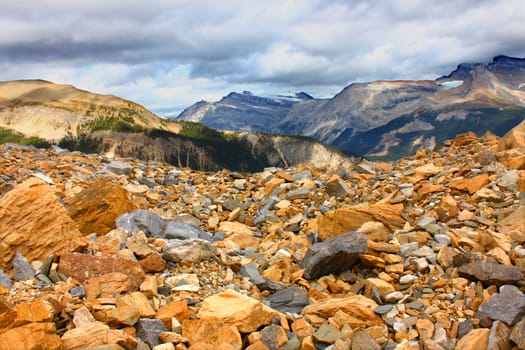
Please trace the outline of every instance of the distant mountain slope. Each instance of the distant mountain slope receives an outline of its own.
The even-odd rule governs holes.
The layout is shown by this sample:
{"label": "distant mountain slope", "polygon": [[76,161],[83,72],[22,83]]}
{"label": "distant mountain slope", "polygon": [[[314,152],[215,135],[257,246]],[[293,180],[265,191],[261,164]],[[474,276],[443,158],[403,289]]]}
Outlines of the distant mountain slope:
{"label": "distant mountain slope", "polygon": [[212,128],[220,130],[247,131],[267,132],[269,130],[268,126],[276,124],[283,119],[294,105],[300,102],[313,99],[311,96],[305,93],[299,93],[294,96],[277,96],[272,98],[255,96],[247,91],[245,91],[241,94],[233,92],[224,97],[219,102],[212,102],[200,101],[184,110],[176,119],[195,122],[200,122]]}
{"label": "distant mountain slope", "polygon": [[[331,99],[311,99],[296,101],[285,108],[264,108],[254,103],[231,103],[229,97],[239,95],[233,93],[215,103],[202,102],[189,108],[180,115],[180,119],[199,121],[213,128],[233,130],[255,130],[277,134],[309,136],[338,148],[373,158],[387,160],[410,154],[419,147],[432,148],[435,144],[454,137],[457,133],[472,130],[480,134],[491,131],[501,135],[520,122],[525,116],[525,59],[497,55],[489,64],[468,63],[460,65],[448,75],[432,80],[390,81],[376,81],[368,83],[355,83],[346,87]],[[261,98],[249,95],[249,100],[254,101]]]}
{"label": "distant mountain slope", "polygon": [[[15,142],[45,146],[55,142],[66,148],[115,156],[132,157],[140,159],[162,161],[199,170],[218,170],[224,168],[246,171],[257,171],[269,166],[283,166],[302,163],[344,162],[347,158],[327,148],[315,141],[302,138],[272,136],[252,133],[226,134],[208,128],[201,124],[160,118],[138,104],[114,96],[100,95],[81,90],[69,85],[60,85],[40,80],[0,82],[0,142]],[[245,94],[234,94],[225,99],[231,103],[269,104],[263,99]],[[274,102],[274,108],[284,108],[289,105],[284,102]]]}

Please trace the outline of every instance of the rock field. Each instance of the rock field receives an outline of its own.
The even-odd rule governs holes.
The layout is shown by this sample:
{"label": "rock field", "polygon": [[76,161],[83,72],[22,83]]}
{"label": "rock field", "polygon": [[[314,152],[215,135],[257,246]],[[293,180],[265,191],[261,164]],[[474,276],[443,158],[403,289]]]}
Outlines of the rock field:
{"label": "rock field", "polygon": [[440,350],[525,349],[525,122],[500,139],[490,134],[480,138],[471,133],[458,136],[430,154],[420,150],[415,156],[390,163],[329,164],[322,166],[303,165],[289,168],[269,168],[260,173],[248,174],[228,171],[200,172],[157,163],[125,159],[114,160],[54,148],[43,150],[8,144],[0,147],[0,350],[27,349],[178,349],[265,349]]}

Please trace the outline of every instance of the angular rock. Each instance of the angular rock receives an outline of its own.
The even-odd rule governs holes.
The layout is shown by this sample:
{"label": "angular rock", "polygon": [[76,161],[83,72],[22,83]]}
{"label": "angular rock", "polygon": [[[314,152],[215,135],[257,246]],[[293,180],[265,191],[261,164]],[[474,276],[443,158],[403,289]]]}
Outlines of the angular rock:
{"label": "angular rock", "polygon": [[332,273],[336,274],[349,269],[358,261],[359,254],[364,252],[367,248],[367,236],[361,233],[352,231],[329,239],[323,242],[317,243],[310,247],[301,263],[302,267],[306,269],[304,275],[306,279],[315,279],[321,276]]}
{"label": "angular rock", "polygon": [[499,141],[499,150],[507,150],[514,149],[525,148],[525,121],[522,121],[521,123],[512,129],[503,136]]}
{"label": "angular rock", "polygon": [[164,233],[164,238],[169,239],[178,239],[182,240],[189,239],[203,238],[204,233],[199,227],[181,222],[175,221],[169,221],[166,226]]}
{"label": "angular rock", "polygon": [[37,300],[31,303],[22,303],[7,311],[0,314],[0,333],[2,333],[9,329],[22,326],[27,324],[41,322],[51,322],[55,314],[56,310],[50,302],[41,300]]}
{"label": "angular rock", "polygon": [[338,177],[336,178],[331,180],[326,183],[326,192],[327,192],[329,196],[334,196],[340,198],[344,198],[350,196],[354,196],[356,193],[353,189],[349,187],[347,183],[340,178]]}
{"label": "angular rock", "polygon": [[309,303],[307,292],[303,289],[293,286],[292,286],[271,294],[268,298],[270,302],[270,307],[282,313],[291,313],[300,314],[304,307],[308,305]]}
{"label": "angular rock", "polygon": [[312,188],[305,187],[301,187],[287,193],[285,197],[288,200],[293,201],[291,200],[304,199],[308,199],[310,193],[313,191]]}
{"label": "angular rock", "polygon": [[58,272],[62,274],[76,279],[81,282],[94,277],[99,277],[111,273],[118,272],[126,275],[134,289],[137,290],[145,277],[144,272],[138,262],[126,258],[105,256],[93,256],[85,254],[75,253],[66,253],[61,255],[58,267]]}
{"label": "angular rock", "polygon": [[324,343],[331,344],[335,343],[336,340],[341,338],[341,332],[336,328],[327,323],[323,323],[317,330],[313,335],[314,340],[318,342]]}
{"label": "angular rock", "polygon": [[199,239],[192,239],[188,240],[169,240],[168,244],[165,249],[162,255],[164,259],[174,262],[186,261],[191,262],[197,262],[209,259],[216,254],[216,248],[214,245],[207,241]]}
{"label": "angular rock", "polygon": [[158,215],[152,212],[145,210],[140,209],[129,213],[124,214],[119,217],[116,222],[116,226],[124,229],[129,232],[136,231],[143,231],[149,237],[162,237],[167,224],[167,220],[163,219]]}
{"label": "angular rock", "polygon": [[512,329],[510,336],[510,339],[521,349],[525,349],[525,319],[523,319],[515,325]]}
{"label": "angular rock", "polygon": [[261,290],[278,291],[286,287],[281,283],[273,281],[262,276],[259,272],[255,264],[256,263],[249,263],[242,266],[239,272],[242,276],[249,278],[251,283],[255,285]]}
{"label": "angular rock", "polygon": [[88,183],[86,188],[71,198],[67,207],[69,216],[77,223],[81,233],[86,234],[96,233],[102,235],[107,233],[116,227],[115,220],[123,214],[137,208],[129,199],[127,191],[115,183],[98,179]]}
{"label": "angular rock", "polygon": [[17,281],[25,280],[33,278],[35,276],[35,272],[33,268],[27,259],[21,254],[18,251],[12,261],[13,267],[14,278],[16,282]]}
{"label": "angular rock", "polygon": [[260,332],[261,341],[265,344],[268,349],[273,350],[277,350],[282,348],[280,347],[287,343],[288,339],[285,330],[280,326],[274,325],[270,325],[263,328]]}
{"label": "angular rock", "polygon": [[381,348],[375,341],[375,340],[370,334],[365,331],[358,331],[353,333],[352,338],[352,350],[380,350]]}
{"label": "angular rock", "polygon": [[466,335],[458,341],[455,347],[456,350],[472,350],[487,349],[488,342],[490,330],[485,328],[478,328],[480,329],[475,329],[471,331]]}
{"label": "angular rock", "polygon": [[83,282],[83,286],[85,287],[86,299],[91,300],[99,298],[115,298],[120,294],[124,294],[132,291],[136,291],[140,286],[136,286],[136,281],[133,280],[126,274],[118,272],[111,272],[98,277],[89,278]]}
{"label": "angular rock", "polygon": [[133,169],[133,167],[129,164],[124,162],[116,161],[112,161],[111,163],[107,164],[105,168],[106,170],[118,175],[126,175],[130,174]]}
{"label": "angular rock", "polygon": [[161,332],[165,332],[169,331],[161,320],[156,319],[152,319],[142,318],[135,325],[136,332],[137,338],[148,344],[151,348],[162,343],[157,335]]}
{"label": "angular rock", "polygon": [[492,325],[489,335],[487,349],[508,350],[512,349],[511,341],[510,343],[511,328],[506,325],[500,321],[495,321]]}
{"label": "angular rock", "polygon": [[53,188],[41,180],[31,177],[0,198],[0,252],[0,267],[8,272],[11,271],[13,258],[16,252],[20,252],[30,261],[38,260],[43,261],[52,253],[59,254],[65,252],[78,250],[86,246],[86,240],[78,230],[76,223],[69,217],[65,208],[58,200]]}
{"label": "angular rock", "polygon": [[382,223],[391,231],[401,228],[404,224],[405,220],[401,217],[401,213],[404,207],[403,204],[392,205],[382,204],[369,205],[371,206],[358,205],[353,207],[340,209],[328,212],[318,218],[319,237],[322,241],[349,231],[358,229],[363,224],[370,221],[377,221]]}
{"label": "angular rock", "polygon": [[499,286],[506,284],[515,284],[521,280],[523,276],[522,269],[518,267],[480,261],[476,261],[459,267],[458,271],[460,276],[481,281],[485,285],[495,284]]}
{"label": "angular rock", "polygon": [[481,174],[468,179],[462,179],[453,181],[449,185],[450,188],[460,191],[467,192],[472,195],[480,189],[489,183],[489,176],[486,174]]}
{"label": "angular rock", "polygon": [[74,329],[68,330],[61,338],[64,350],[87,348],[93,348],[107,344],[116,344],[128,349],[132,349],[136,347],[138,343],[136,339],[132,337],[125,332],[121,330],[110,329],[108,326],[101,322],[96,321]]}
{"label": "angular rock", "polygon": [[0,350],[40,350],[44,349],[49,350],[59,350],[63,349],[61,339],[56,333],[55,323],[31,323],[20,327],[13,328],[0,335]]}
{"label": "angular rock", "polygon": [[138,311],[140,316],[146,318],[154,317],[156,313],[148,299],[145,295],[140,292],[135,292],[124,295],[118,298],[116,306],[119,308],[127,308],[132,309]]}
{"label": "angular rock", "polygon": [[230,290],[214,295],[207,298],[203,301],[202,306],[198,313],[198,317],[202,319],[215,320],[237,326],[240,332],[247,333],[253,332],[263,325],[268,325],[277,314],[277,312],[266,306],[259,301],[234,291]]}
{"label": "angular rock", "polygon": [[186,300],[179,301],[174,301],[167,304],[161,307],[156,313],[155,317],[163,322],[168,329],[172,329],[172,319],[175,318],[180,321],[182,321],[189,318],[189,312]]}
{"label": "angular rock", "polygon": [[302,312],[302,313],[307,319],[312,316],[327,319],[334,316],[336,312],[341,311],[349,315],[350,319],[348,323],[352,328],[364,328],[383,325],[382,319],[373,312],[377,308],[377,304],[372,300],[361,295],[352,295],[342,298],[334,298],[318,301],[305,307]]}
{"label": "angular rock", "polygon": [[143,269],[145,273],[158,273],[163,272],[166,268],[166,260],[163,259],[161,255],[155,252],[146,256],[145,258],[140,260],[139,263],[140,265]]}
{"label": "angular rock", "polygon": [[11,278],[1,269],[0,270],[0,286],[4,286],[8,288],[8,289],[11,288],[12,282]]}
{"label": "angular rock", "polygon": [[478,310],[489,317],[494,320],[500,320],[511,326],[517,323],[525,314],[525,295],[516,287],[512,285],[504,285],[500,287],[500,291],[492,296],[490,300],[480,305]]}
{"label": "angular rock", "polygon": [[235,325],[215,320],[207,319],[198,319],[196,320],[185,320],[183,323],[183,331],[182,336],[188,338],[191,346],[200,349],[242,349],[242,340],[239,331]]}

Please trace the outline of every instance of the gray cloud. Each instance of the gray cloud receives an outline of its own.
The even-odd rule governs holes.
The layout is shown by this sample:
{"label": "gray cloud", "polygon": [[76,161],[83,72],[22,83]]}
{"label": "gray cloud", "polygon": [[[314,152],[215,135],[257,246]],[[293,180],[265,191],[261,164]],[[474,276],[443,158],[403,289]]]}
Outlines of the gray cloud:
{"label": "gray cloud", "polygon": [[275,0],[259,1],[205,0],[201,1],[179,0],[114,0],[69,1],[65,0],[27,0],[3,4],[0,14],[0,26],[5,29],[0,34],[0,79],[41,78],[60,81],[136,99],[151,108],[183,107],[199,99],[210,99],[235,89],[249,88],[262,93],[284,89],[308,90],[314,94],[335,93],[350,82],[380,79],[405,79],[432,78],[447,73],[461,62],[486,61],[499,53],[525,57],[525,8],[520,0],[446,0],[437,2],[421,0],[376,1],[358,0]]}

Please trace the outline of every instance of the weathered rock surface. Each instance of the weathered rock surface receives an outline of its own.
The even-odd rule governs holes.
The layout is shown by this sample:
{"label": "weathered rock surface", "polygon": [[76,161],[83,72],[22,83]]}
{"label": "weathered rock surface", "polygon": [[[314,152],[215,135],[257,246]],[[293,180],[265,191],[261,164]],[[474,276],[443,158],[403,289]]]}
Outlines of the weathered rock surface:
{"label": "weathered rock surface", "polygon": [[331,273],[339,273],[352,267],[357,262],[360,253],[364,253],[367,247],[367,237],[361,233],[352,231],[329,239],[325,241],[315,244],[309,248],[301,264],[305,269],[304,276],[309,279],[316,278]]}
{"label": "weathered rock surface", "polygon": [[129,200],[127,191],[117,184],[102,179],[98,179],[87,183],[87,187],[80,192],[69,199],[67,207],[69,216],[76,222],[81,233],[86,234],[97,233],[99,236],[105,234],[116,227],[115,221],[119,216],[136,208],[134,204]]}
{"label": "weathered rock surface", "polygon": [[501,264],[497,264],[488,262],[478,261],[461,266],[458,270],[460,275],[466,277],[478,280],[487,285],[494,284],[500,286],[506,284],[514,284],[521,280],[523,277],[522,269],[514,266],[509,266]]}
{"label": "weathered rock surface", "polygon": [[15,349],[20,350],[38,350],[42,349],[57,350],[63,349],[62,343],[60,338],[56,333],[56,328],[54,323],[48,323],[32,323],[19,327],[13,328],[4,333],[0,334],[0,349],[5,350],[11,350]]}
{"label": "weathered rock surface", "polygon": [[16,252],[21,252],[29,261],[38,260],[44,261],[52,253],[58,254],[78,250],[86,245],[86,241],[79,231],[75,222],[69,217],[65,208],[58,200],[52,187],[38,178],[30,178],[13,189],[0,198],[0,249],[2,253],[0,259],[0,268],[10,271],[12,267],[12,260]]}
{"label": "weathered rock surface", "polygon": [[479,311],[494,320],[500,320],[511,326],[518,322],[525,314],[525,295],[516,287],[512,285],[504,285],[500,287],[500,291],[492,296],[490,300],[480,305]]}

